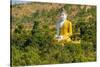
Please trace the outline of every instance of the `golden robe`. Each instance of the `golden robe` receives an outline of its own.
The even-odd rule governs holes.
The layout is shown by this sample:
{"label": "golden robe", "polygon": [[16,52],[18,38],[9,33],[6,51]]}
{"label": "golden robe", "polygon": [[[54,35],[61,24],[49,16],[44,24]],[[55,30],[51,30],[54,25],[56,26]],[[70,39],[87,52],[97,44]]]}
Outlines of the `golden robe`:
{"label": "golden robe", "polygon": [[60,30],[60,35],[63,36],[63,39],[66,40],[70,39],[70,37],[72,34],[72,23],[70,21],[66,20],[65,21],[63,25]]}

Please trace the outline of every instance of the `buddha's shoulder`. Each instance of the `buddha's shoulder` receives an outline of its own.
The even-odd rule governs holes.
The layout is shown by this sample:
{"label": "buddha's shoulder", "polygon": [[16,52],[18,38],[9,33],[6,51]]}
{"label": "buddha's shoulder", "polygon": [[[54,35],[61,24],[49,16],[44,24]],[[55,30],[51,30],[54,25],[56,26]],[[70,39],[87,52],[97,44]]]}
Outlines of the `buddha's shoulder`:
{"label": "buddha's shoulder", "polygon": [[69,20],[64,21],[67,23],[71,23],[71,21]]}

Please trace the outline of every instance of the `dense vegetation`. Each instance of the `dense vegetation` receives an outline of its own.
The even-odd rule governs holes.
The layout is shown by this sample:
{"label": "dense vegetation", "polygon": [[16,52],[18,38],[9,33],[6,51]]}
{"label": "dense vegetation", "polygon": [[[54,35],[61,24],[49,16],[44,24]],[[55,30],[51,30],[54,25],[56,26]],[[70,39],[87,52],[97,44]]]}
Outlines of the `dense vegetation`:
{"label": "dense vegetation", "polygon": [[[45,64],[49,64],[68,63],[85,62],[96,61],[96,8],[95,6],[81,5],[60,4],[56,4],[34,3],[28,3],[24,4],[16,4],[11,6],[11,12],[12,10],[11,17],[11,45],[12,53],[11,58],[12,64],[13,66],[24,65],[28,65]],[[80,44],[68,43],[63,43],[66,45],[62,47],[61,44],[62,43],[54,42],[53,43],[53,39],[54,37],[56,32],[55,29],[55,25],[57,18],[57,17],[60,12],[60,8],[62,8],[62,7],[67,11],[68,15],[68,20],[72,21],[73,27],[73,33],[80,33],[81,41],[81,43]]]}

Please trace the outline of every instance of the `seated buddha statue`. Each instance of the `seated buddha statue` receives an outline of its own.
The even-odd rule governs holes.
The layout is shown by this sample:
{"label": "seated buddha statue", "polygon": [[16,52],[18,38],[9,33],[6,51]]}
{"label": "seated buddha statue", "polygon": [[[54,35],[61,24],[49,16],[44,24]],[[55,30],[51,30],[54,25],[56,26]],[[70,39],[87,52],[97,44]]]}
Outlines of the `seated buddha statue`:
{"label": "seated buddha statue", "polygon": [[67,18],[67,13],[66,15],[65,11],[62,11],[58,20],[56,24],[56,36],[55,37],[57,41],[62,41],[63,40],[68,42],[71,41],[70,35],[71,37],[72,34],[72,25],[71,20],[70,22]]}

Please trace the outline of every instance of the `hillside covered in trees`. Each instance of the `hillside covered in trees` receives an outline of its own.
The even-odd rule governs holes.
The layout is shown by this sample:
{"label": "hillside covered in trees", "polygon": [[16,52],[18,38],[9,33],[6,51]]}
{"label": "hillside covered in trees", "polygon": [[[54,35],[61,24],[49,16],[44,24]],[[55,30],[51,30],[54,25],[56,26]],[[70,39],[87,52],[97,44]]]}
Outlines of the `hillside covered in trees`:
{"label": "hillside covered in trees", "polygon": [[[11,5],[11,51],[11,58],[12,66],[16,66],[31,65],[50,64],[55,64],[68,63],[87,62],[96,61],[96,6],[82,5],[66,4],[48,3],[24,3],[22,4],[17,4]],[[73,33],[80,33],[80,38],[81,42],[80,44],[68,43],[63,43],[66,45],[62,47],[59,42],[53,42],[53,39],[56,33],[55,25],[59,14],[61,10],[61,8],[63,8],[67,11],[68,15],[68,21],[69,19],[72,23],[73,27]],[[78,39],[77,35],[73,40]]]}

